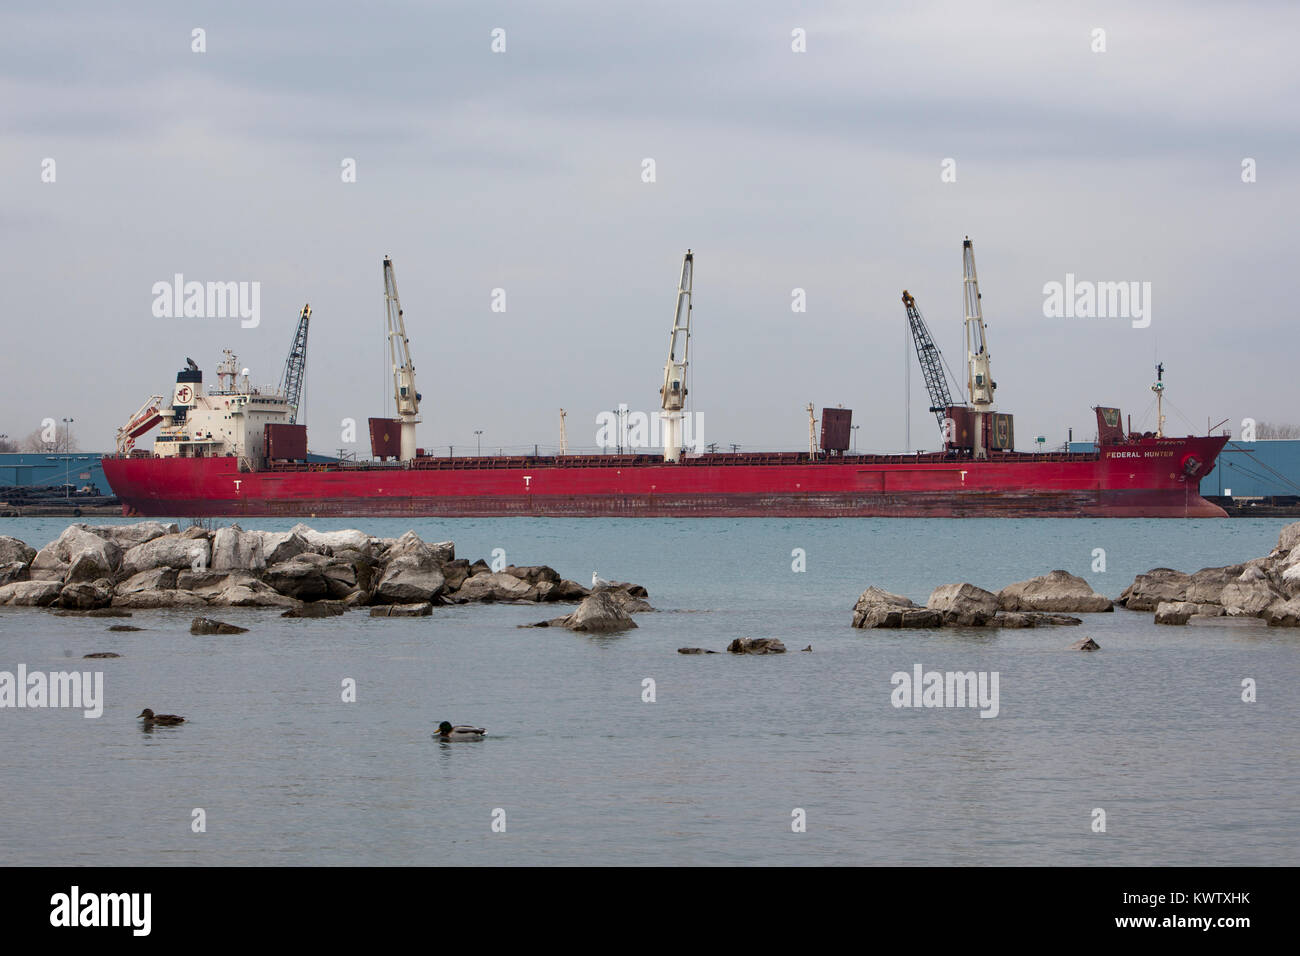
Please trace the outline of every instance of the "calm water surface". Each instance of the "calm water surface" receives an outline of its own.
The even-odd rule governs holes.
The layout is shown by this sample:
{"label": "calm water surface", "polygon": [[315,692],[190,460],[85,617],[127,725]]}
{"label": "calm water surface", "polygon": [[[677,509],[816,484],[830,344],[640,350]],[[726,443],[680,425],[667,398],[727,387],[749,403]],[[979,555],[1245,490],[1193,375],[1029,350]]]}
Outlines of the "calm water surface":
{"label": "calm water surface", "polygon": [[[137,633],[109,634],[107,619],[57,618],[42,610],[0,609],[0,670],[102,670],[106,707],[97,721],[70,710],[0,710],[0,864],[197,865],[372,864],[1294,864],[1300,859],[1299,632],[1238,622],[1155,628],[1148,613],[1089,614],[1080,628],[1013,631],[861,632],[848,626],[855,597],[872,583],[922,601],[935,585],[964,579],[990,589],[1063,567],[1113,598],[1140,572],[1160,565],[1192,570],[1267,554],[1283,519],[1207,521],[982,520],[749,520],[318,519],[311,526],[456,541],[459,556],[475,559],[501,547],[512,564],[545,563],[583,583],[600,576],[645,584],[658,613],[638,615],[638,629],[610,638],[516,627],[564,612],[555,606],[438,607],[431,618],[285,620],[269,609],[221,609],[216,616],[251,628],[244,636],[191,637],[188,611],[135,611]],[[927,670],[998,671],[1001,713],[990,720],[969,709],[894,709],[890,676],[920,663]],[[680,645],[722,649],[735,636],[779,636],[791,652],[776,657],[680,656]],[[41,547],[66,527],[66,519],[4,519],[0,531]],[[438,744],[429,734],[440,719],[486,725],[491,736],[480,744]],[[187,715],[185,726],[143,731],[133,717],[144,707]],[[1086,633],[1103,647],[1090,656],[1064,649]],[[1240,701],[1242,679],[1258,681],[1258,702]],[[206,810],[207,832],[190,832],[193,808]],[[263,519],[244,525],[282,531],[296,522]],[[343,679],[357,681],[357,703],[341,702]],[[1106,810],[1106,833],[1091,832],[1092,809]],[[807,832],[791,832],[793,809],[806,811]],[[119,660],[81,661],[83,653],[118,651]],[[805,551],[807,572],[792,572],[793,549]],[[642,702],[643,679],[655,680],[656,702]],[[505,811],[506,833],[491,831],[496,809]],[[1105,549],[1106,571],[1092,571],[1096,548]]]}

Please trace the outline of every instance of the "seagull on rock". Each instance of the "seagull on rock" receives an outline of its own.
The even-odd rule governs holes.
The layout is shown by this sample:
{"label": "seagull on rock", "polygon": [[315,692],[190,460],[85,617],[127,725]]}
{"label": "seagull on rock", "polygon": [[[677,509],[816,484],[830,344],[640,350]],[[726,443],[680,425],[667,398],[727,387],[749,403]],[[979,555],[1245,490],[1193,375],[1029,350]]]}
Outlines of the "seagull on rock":
{"label": "seagull on rock", "polygon": [[613,582],[600,578],[597,571],[593,570],[592,583],[591,588],[594,590],[604,587],[609,587]]}

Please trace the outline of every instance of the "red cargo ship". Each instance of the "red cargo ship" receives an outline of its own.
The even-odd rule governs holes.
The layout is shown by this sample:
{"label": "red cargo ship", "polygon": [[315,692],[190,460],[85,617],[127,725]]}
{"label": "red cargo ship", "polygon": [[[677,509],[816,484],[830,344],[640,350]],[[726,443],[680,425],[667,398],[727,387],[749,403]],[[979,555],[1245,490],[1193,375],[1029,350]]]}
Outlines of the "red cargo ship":
{"label": "red cargo ship", "polygon": [[[118,455],[103,458],[104,473],[128,515],[201,516],[911,517],[1225,517],[1224,510],[1200,497],[1199,486],[1228,439],[1224,436],[1164,438],[1162,413],[1155,433],[1126,433],[1118,408],[1097,407],[1098,440],[1092,452],[1023,453],[1014,451],[1013,416],[992,411],[993,390],[971,243],[965,240],[969,403],[953,404],[941,379],[940,358],[910,295],[903,293],[944,443],[943,452],[864,456],[849,452],[849,410],[824,408],[820,447],[797,453],[691,453],[683,440],[694,256],[685,255],[662,389],[663,453],[532,456],[432,457],[414,446],[419,397],[390,260],[383,266],[398,419],[371,419],[372,462],[307,462],[305,426],[295,424],[310,308],[304,308],[280,389],[253,390],[230,353],[219,368],[220,386],[205,394],[201,373],[192,361],[178,376],[170,407],[155,395],[118,433]],[[161,423],[152,452],[133,450],[134,440]],[[1161,401],[1163,381],[1151,386]]]}

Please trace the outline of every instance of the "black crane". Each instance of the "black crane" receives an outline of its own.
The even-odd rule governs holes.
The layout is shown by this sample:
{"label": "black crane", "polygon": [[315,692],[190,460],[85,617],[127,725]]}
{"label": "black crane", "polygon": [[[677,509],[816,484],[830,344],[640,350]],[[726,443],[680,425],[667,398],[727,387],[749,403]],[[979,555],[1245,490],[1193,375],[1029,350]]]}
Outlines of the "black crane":
{"label": "black crane", "polygon": [[954,405],[944,377],[942,356],[932,338],[914,299],[907,290],[903,290],[902,300],[905,305],[916,350],[931,402],[930,411],[936,415],[937,424],[943,428],[948,406]]}
{"label": "black crane", "polygon": [[289,407],[288,423],[295,424],[304,381],[307,351],[308,327],[311,311],[310,305],[306,304],[301,311],[293,342],[285,364],[278,390],[284,396]]}

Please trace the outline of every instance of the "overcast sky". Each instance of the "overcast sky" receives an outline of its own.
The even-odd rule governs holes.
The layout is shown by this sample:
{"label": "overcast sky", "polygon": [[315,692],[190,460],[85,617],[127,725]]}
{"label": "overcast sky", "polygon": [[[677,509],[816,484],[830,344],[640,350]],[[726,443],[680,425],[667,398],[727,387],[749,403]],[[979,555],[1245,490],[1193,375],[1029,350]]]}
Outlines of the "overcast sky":
{"label": "overcast sky", "polygon": [[[1228,418],[1297,421],[1296,211],[1300,206],[1300,7],[1286,3],[889,3],[699,2],[122,3],[34,4],[0,13],[0,373],[4,374],[0,432],[22,437],[48,418],[74,417],[82,449],[110,450],[115,428],[193,356],[212,384],[223,347],[234,349],[256,383],[278,380],[301,305],[312,303],[306,416],[313,451],[339,448],[340,421],[391,409],[380,261],[393,256],[423,400],[420,445],[469,451],[480,428],[485,450],[558,442],[558,408],[567,408],[571,446],[594,445],[596,413],[620,403],[656,409],[682,253],[697,252],[690,392],[708,439],[752,450],[807,447],[806,403],[853,407],[862,450],[904,447],[904,360],[912,364],[912,444],[934,446],[937,433],[907,336],[901,290],[914,293],[949,364],[963,377],[961,238],[974,239],[999,408],[1016,414],[1016,444],[1093,437],[1092,404],[1117,404],[1140,419],[1157,359],[1166,364],[1171,434]],[[155,318],[152,285],[178,273],[188,280],[260,282],[261,325],[242,329],[237,318]],[[1151,321],[1044,317],[1044,284],[1078,280],[1151,282]],[[791,312],[792,289],[806,289],[807,312]],[[492,289],[505,288],[507,312],[491,312]],[[191,52],[193,29],[206,30],[206,53]],[[1244,158],[1256,160],[1257,182],[1242,183]],[[493,29],[505,30],[506,52],[491,52]],[[655,159],[656,182],[642,182],[643,159]],[[806,30],[806,53],[793,52],[793,30]],[[356,161],[356,182],[342,182],[341,163]],[[44,159],[55,159],[55,182],[41,182]],[[956,182],[942,182],[944,159],[955,160]]]}

